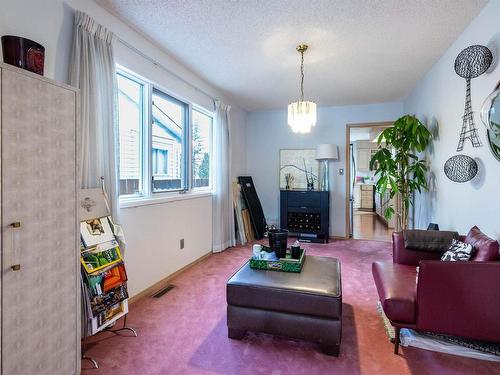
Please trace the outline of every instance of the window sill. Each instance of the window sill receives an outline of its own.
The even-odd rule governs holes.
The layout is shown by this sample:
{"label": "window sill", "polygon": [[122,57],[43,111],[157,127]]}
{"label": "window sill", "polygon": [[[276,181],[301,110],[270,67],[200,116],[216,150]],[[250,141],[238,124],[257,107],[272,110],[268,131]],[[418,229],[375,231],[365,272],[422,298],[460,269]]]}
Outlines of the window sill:
{"label": "window sill", "polygon": [[201,191],[188,192],[184,194],[175,193],[163,194],[161,196],[144,198],[136,198],[120,199],[120,209],[124,209],[150,205],[162,204],[179,201],[193,199],[197,199],[205,197],[211,197],[213,194],[211,190],[205,190]]}

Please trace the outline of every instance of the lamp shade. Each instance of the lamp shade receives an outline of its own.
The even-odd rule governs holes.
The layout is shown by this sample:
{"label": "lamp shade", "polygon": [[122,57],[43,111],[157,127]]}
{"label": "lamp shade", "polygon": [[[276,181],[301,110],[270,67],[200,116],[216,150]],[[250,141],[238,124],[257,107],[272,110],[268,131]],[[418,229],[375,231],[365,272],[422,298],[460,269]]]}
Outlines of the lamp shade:
{"label": "lamp shade", "polygon": [[338,149],[337,145],[333,144],[319,144],[316,149],[316,159],[319,160],[337,160],[338,158]]}

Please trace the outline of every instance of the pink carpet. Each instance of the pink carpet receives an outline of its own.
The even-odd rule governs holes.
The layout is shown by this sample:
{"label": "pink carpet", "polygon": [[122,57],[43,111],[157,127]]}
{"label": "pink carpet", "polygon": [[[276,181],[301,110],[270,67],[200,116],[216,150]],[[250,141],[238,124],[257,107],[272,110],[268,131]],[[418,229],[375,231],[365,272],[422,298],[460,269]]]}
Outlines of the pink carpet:
{"label": "pink carpet", "polygon": [[237,247],[220,254],[213,255],[181,274],[172,281],[177,287],[160,299],[146,298],[130,306],[129,325],[137,329],[139,336],[135,338],[121,337],[108,333],[103,333],[93,338],[88,354],[98,360],[100,366],[99,370],[89,370],[90,364],[86,361],[82,362],[83,374],[268,374],[276,375],[287,374],[473,374],[500,373],[500,364],[448,355],[412,348],[402,348],[399,356],[392,354],[393,347],[388,338],[376,309],[377,295],[371,275],[371,263],[376,260],[391,260],[391,243],[373,241],[351,240],[336,240],[326,245],[314,244],[305,244],[308,254],[334,257],[340,259],[342,266],[343,300],[343,335],[340,357],[336,358],[323,355],[316,344],[259,334],[251,333],[240,342],[227,339],[225,288],[226,281],[251,255],[250,247]]}

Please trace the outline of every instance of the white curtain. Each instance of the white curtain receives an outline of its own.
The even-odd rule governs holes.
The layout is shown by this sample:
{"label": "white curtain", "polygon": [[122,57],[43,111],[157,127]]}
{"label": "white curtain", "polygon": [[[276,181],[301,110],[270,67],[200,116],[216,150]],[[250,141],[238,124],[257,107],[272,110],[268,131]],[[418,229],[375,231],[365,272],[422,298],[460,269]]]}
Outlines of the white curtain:
{"label": "white curtain", "polygon": [[235,235],[234,214],[232,200],[231,173],[230,124],[230,106],[224,104],[216,100],[215,105],[214,152],[214,157],[215,189],[213,197],[213,215],[212,252],[220,252],[236,244]]}
{"label": "white curtain", "polygon": [[119,156],[116,107],[116,86],[115,63],[113,49],[113,43],[114,35],[86,14],[76,10],[74,29],[73,46],[70,64],[70,84],[80,89],[79,150],[79,176],[81,188],[92,188],[101,187],[104,182],[104,192],[107,197],[112,218],[115,224],[115,233],[120,241],[123,249],[125,244],[118,217],[119,204],[118,203],[119,189],[118,166]]}

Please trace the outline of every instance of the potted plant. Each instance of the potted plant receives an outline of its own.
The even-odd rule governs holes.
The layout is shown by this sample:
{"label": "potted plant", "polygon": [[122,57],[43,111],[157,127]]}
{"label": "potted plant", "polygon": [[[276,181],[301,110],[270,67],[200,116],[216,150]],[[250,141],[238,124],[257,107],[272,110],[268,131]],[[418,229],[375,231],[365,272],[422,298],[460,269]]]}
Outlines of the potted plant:
{"label": "potted plant", "polygon": [[383,196],[388,190],[391,199],[398,195],[401,202],[396,213],[394,207],[388,207],[383,214],[386,219],[390,220],[395,213],[397,215],[397,219],[402,229],[408,228],[410,206],[414,205],[414,193],[428,190],[427,176],[427,167],[424,159],[420,159],[419,154],[425,150],[432,137],[428,129],[414,115],[406,115],[396,120],[392,126],[383,130],[377,140],[380,149],[371,157],[370,165],[371,169],[376,171],[375,176],[379,176],[376,186],[377,191]]}

